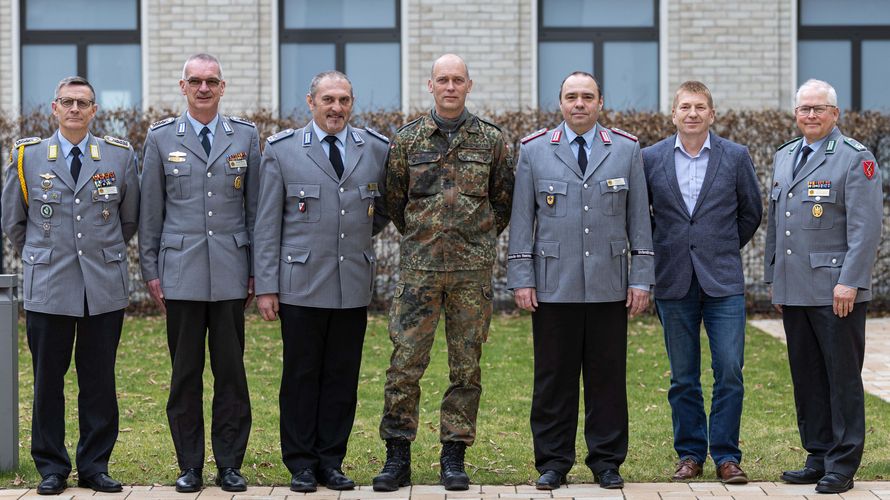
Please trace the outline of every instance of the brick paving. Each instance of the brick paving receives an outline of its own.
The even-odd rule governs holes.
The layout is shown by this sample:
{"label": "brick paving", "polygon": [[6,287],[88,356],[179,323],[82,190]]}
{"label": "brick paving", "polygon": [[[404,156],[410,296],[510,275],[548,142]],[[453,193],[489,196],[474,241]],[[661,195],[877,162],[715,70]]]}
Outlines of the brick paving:
{"label": "brick paving", "polygon": [[[866,346],[864,363],[862,372],[864,391],[879,397],[885,401],[890,402],[890,318],[875,318],[866,320]],[[753,320],[748,322],[753,326],[784,342],[785,336],[782,320]]]}

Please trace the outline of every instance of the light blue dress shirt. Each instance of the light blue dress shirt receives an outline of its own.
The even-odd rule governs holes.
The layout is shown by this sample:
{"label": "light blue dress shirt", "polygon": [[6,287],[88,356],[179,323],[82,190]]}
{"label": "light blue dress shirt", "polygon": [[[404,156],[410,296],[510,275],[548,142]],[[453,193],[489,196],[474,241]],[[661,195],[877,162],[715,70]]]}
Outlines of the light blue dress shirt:
{"label": "light blue dress shirt", "polygon": [[[581,135],[585,141],[585,150],[588,160],[592,149],[592,144],[596,134],[597,128],[597,124],[593,124],[595,125],[587,132]],[[569,143],[575,158],[578,158],[578,151],[580,146],[574,142],[575,139],[578,135],[567,126],[565,128],[566,139]]]}
{"label": "light blue dress shirt", "polygon": [[[57,134],[59,141],[62,154],[70,170],[73,157],[71,151],[75,145],[66,139],[59,131]],[[77,145],[81,152],[81,159],[87,151],[87,147],[91,134],[87,133],[83,140]]]}
{"label": "light blue dress shirt", "polygon": [[711,146],[710,139],[710,134],[708,134],[704,143],[698,154],[693,156],[686,151],[678,133],[675,143],[674,155],[676,175],[680,191],[690,215],[692,214],[700,194],[701,188],[707,168]]}
{"label": "light blue dress shirt", "polygon": [[219,116],[218,114],[206,125],[200,122],[194,118],[186,111],[186,116],[190,123],[194,131],[198,136],[200,141],[200,133],[202,129],[206,126],[209,130],[208,139],[211,145],[212,146],[215,135],[215,131],[219,120]]}
{"label": "light blue dress shirt", "polygon": [[822,145],[826,140],[828,136],[827,136],[811,144],[808,143],[806,138],[802,138],[802,144],[800,148],[795,155],[794,162],[792,163],[793,167],[792,168],[796,167],[801,158],[802,152],[804,146],[808,146],[813,150],[810,154],[807,159],[807,163],[812,160],[815,155],[814,153],[818,152]]}
{"label": "light blue dress shirt", "polygon": [[[347,127],[344,126],[344,128],[334,136],[338,139],[335,143],[340,153],[341,159],[345,169],[346,161],[346,153],[345,142],[347,138]],[[314,132],[324,151],[327,156],[330,158],[329,143],[323,139],[330,134],[324,131],[313,121],[312,123]]]}

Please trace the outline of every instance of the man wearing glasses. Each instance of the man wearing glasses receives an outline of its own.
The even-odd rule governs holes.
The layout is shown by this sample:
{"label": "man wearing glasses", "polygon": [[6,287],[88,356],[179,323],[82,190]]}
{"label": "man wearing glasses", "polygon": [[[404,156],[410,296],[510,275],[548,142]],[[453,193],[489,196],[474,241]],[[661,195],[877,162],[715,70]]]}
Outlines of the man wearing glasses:
{"label": "man wearing glasses", "polygon": [[859,141],[843,136],[836,126],[839,116],[836,90],[826,82],[810,79],[796,91],[796,122],[804,136],[782,145],[776,154],[770,193],[764,280],[771,285],[772,304],[783,315],[800,435],[808,456],[802,469],[782,472],[781,480],[797,484],[815,484],[817,493],[840,493],[850,490],[863,453],[865,430],[864,397],[861,376],[864,352],[866,308],[872,296],[871,279],[881,232],[882,203],[881,174],[874,157]]}
{"label": "man wearing glasses", "polygon": [[244,311],[253,298],[250,243],[253,229],[258,190],[259,142],[257,130],[251,122],[218,114],[219,102],[226,87],[218,59],[208,54],[195,54],[186,61],[179,86],[188,103],[187,112],[177,118],[168,118],[152,124],[145,141],[139,240],[142,273],[151,297],[167,316],[167,338],[172,361],[172,374],[167,414],[181,472],[176,482],[176,492],[195,492],[201,490],[204,459],[204,429],[202,395],[205,342],[209,343],[210,361],[214,379],[211,440],[218,473],[215,483],[228,492],[246,491],[246,483],[240,472],[251,426],[251,410],[243,361],[244,341]]}
{"label": "man wearing glasses", "polygon": [[108,476],[108,462],[118,435],[119,416],[115,384],[115,361],[128,294],[126,242],[136,233],[139,205],[139,186],[134,151],[128,142],[109,136],[97,139],[88,129],[97,109],[94,90],[86,78],[68,77],[58,84],[51,110],[59,122],[59,130],[48,139],[28,138],[17,141],[11,155],[2,196],[2,226],[23,263],[22,293],[26,315],[26,332],[34,368],[31,453],[42,479],[36,491],[43,496],[63,493],[72,467],[65,443],[64,379],[73,355],[78,376],[78,412],[80,435],[77,450],[78,485],[102,492],[120,492],[121,484]]}

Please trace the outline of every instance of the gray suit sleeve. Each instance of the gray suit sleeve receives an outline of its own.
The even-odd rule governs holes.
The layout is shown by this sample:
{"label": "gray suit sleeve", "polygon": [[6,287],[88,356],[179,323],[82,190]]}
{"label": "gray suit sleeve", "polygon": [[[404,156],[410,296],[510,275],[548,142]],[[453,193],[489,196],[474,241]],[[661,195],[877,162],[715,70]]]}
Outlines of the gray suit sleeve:
{"label": "gray suit sleeve", "polygon": [[756,174],[754,165],[747,148],[744,148],[736,165],[737,177],[736,181],[737,197],[737,222],[740,248],[744,247],[751,239],[760,225],[762,219],[763,205],[761,200],[760,187]]}
{"label": "gray suit sleeve", "polygon": [[260,179],[259,194],[256,219],[263,222],[256,226],[254,233],[254,271],[256,295],[279,293],[279,265],[281,234],[281,227],[286,193],[281,170],[281,166],[273,145],[267,144],[263,153],[260,170]]}
{"label": "gray suit sleeve", "polygon": [[25,242],[27,222],[27,210],[21,189],[17,171],[18,151],[12,154],[12,162],[6,170],[5,183],[2,192],[2,224],[3,230],[12,243],[17,254],[21,255]]}
{"label": "gray suit sleeve", "polygon": [[136,234],[139,221],[140,203],[140,182],[134,149],[130,146],[125,169],[126,181],[122,199],[119,208],[119,214],[123,239],[126,243]]}
{"label": "gray suit sleeve", "polygon": [[534,245],[535,197],[531,164],[531,154],[525,145],[521,145],[518,160],[513,193],[511,222],[509,232],[507,287],[512,290],[520,288],[535,288],[536,284],[533,255]]}
{"label": "gray suit sleeve", "polygon": [[[847,225],[846,229],[847,249],[838,282],[840,284],[861,289],[871,289],[871,277],[881,236],[882,224],[883,203],[881,171],[873,155],[867,150],[854,155],[848,169],[845,182],[844,193]],[[869,180],[863,170],[863,162],[874,162],[874,176]]]}
{"label": "gray suit sleeve", "polygon": [[764,249],[764,282],[770,285],[773,281],[773,273],[775,264],[776,242],[775,202],[772,198],[772,190],[775,183],[775,170],[778,163],[778,158],[779,152],[774,156],[773,169],[773,175],[769,185],[767,192],[768,212],[767,217],[767,232]]}
{"label": "gray suit sleeve", "polygon": [[630,172],[627,214],[627,230],[630,243],[631,258],[628,282],[639,288],[646,285],[654,285],[654,255],[652,239],[648,191],[640,148],[638,143],[634,143]]}
{"label": "gray suit sleeve", "polygon": [[250,147],[248,155],[248,167],[245,176],[245,212],[247,228],[250,240],[248,267],[251,276],[253,276],[253,259],[255,252],[254,245],[255,241],[254,237],[256,216],[259,194],[261,159],[261,155],[259,147],[259,138],[257,130],[253,127],[251,136]]}
{"label": "gray suit sleeve", "polygon": [[166,194],[166,180],[161,156],[156,142],[155,135],[149,132],[143,150],[143,167],[140,187],[141,194],[139,216],[139,254],[143,280],[147,282],[159,278],[158,269],[158,257],[161,237],[165,216]]}

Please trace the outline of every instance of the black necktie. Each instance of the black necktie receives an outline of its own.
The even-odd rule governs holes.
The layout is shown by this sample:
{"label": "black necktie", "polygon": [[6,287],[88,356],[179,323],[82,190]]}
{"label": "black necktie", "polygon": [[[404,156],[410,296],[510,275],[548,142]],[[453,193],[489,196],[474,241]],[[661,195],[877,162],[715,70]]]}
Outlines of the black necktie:
{"label": "black necktie", "polygon": [[71,163],[70,172],[74,181],[77,182],[82,165],[80,157],[81,153],[79,147],[75,146],[71,149],[72,160]]}
{"label": "black necktie", "polygon": [[339,149],[336,145],[337,137],[332,135],[327,135],[324,139],[329,145],[329,159],[339,177],[342,177],[344,171],[344,167]]}
{"label": "black necktie", "polygon": [[581,136],[577,136],[573,142],[577,143],[579,147],[578,152],[578,163],[582,174],[586,172],[586,168],[588,163],[588,159],[587,154],[585,148],[586,140]]}
{"label": "black necktie", "polygon": [[202,146],[208,156],[210,152],[211,148],[211,144],[209,138],[210,131],[208,127],[204,126],[200,132],[200,137]]}
{"label": "black necktie", "polygon": [[808,146],[804,146],[802,150],[802,154],[799,161],[795,167],[793,173],[793,178],[796,177],[799,172],[806,163],[809,155],[814,151]]}

